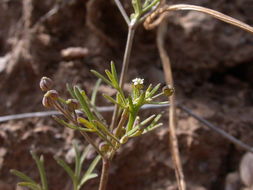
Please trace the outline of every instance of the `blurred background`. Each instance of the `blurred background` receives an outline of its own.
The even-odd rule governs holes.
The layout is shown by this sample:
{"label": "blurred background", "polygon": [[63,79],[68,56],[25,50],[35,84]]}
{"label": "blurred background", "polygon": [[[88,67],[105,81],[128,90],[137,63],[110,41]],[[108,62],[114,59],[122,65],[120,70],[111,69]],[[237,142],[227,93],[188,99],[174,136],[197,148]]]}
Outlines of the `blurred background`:
{"label": "blurred background", "polygon": [[[78,84],[90,94],[97,79],[88,70],[93,69],[102,72],[109,67],[110,60],[114,61],[119,72],[126,42],[127,27],[113,0],[0,0],[0,116],[37,111],[45,111],[41,104],[43,94],[39,88],[39,81],[42,76],[47,76],[53,79],[56,89],[67,98],[66,83]],[[208,120],[245,143],[252,145],[253,131],[253,35],[200,13],[186,11],[171,15],[168,19],[168,31],[166,37],[166,49],[171,59],[176,91],[177,101],[187,106],[198,115]],[[64,156],[71,150],[71,139],[76,138],[82,140],[80,135],[58,125],[49,117],[8,121],[0,123],[0,190],[8,190],[21,189],[15,185],[19,180],[8,172],[12,167],[28,174],[36,179],[40,178],[29,153],[29,149],[36,149],[38,153],[44,154],[49,182],[51,189],[70,189],[68,179],[64,172],[53,160],[53,155]],[[245,151],[223,138],[180,110],[177,110],[178,118],[177,132],[185,176],[189,189],[196,190],[218,190],[225,189],[228,174],[238,170],[240,160]],[[167,120],[165,116],[163,127],[151,133],[129,142],[120,151],[111,169],[108,190],[174,190],[176,183],[169,148]],[[129,71],[127,78],[129,84],[133,78],[139,77],[144,78],[146,83],[160,83],[165,84],[162,67],[156,43],[156,29],[148,32],[140,25],[135,36]],[[187,3],[204,6],[217,10],[249,24],[253,26],[253,0],[174,0],[166,3]],[[90,181],[83,189],[97,190],[98,179]],[[98,92],[113,94],[112,89],[103,84]],[[129,14],[133,11],[129,0],[121,1]],[[108,105],[101,97],[97,105]],[[149,114],[161,110],[145,110],[145,114]],[[109,119],[110,113],[105,114]]]}

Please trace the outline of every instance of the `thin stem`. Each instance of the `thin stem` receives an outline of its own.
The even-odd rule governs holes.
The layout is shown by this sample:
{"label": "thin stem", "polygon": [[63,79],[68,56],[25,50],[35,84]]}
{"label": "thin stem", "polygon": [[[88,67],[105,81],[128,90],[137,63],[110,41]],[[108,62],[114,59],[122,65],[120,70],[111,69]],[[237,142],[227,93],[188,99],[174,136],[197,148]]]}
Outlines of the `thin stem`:
{"label": "thin stem", "polygon": [[104,158],[103,161],[102,172],[100,180],[99,190],[106,190],[106,188],[108,180],[109,172],[110,164],[110,160],[106,158]]}
{"label": "thin stem", "polygon": [[125,80],[125,76],[128,70],[129,63],[130,57],[131,52],[132,48],[133,41],[136,28],[136,21],[132,21],[129,26],[128,33],[127,41],[124,55],[122,70],[121,69],[120,83],[119,83],[121,88],[123,88],[123,87]]}
{"label": "thin stem", "polygon": [[[186,185],[181,161],[180,154],[178,146],[178,142],[176,132],[176,112],[175,107],[176,109],[175,98],[175,94],[173,94],[173,95],[169,97],[170,104],[171,104],[169,108],[169,137],[173,162],[179,190],[184,190],[186,189]],[[171,63],[169,57],[164,47],[164,40],[167,29],[167,26],[165,22],[162,22],[158,29],[157,39],[157,43],[160,56],[165,74],[165,79],[167,84],[174,86],[173,73],[172,74]]]}
{"label": "thin stem", "polygon": [[93,141],[85,132],[81,131],[80,132],[83,137],[84,137],[86,141],[90,143],[92,145],[99,155],[101,155],[101,157],[104,157],[103,153],[101,152],[97,146]]}
{"label": "thin stem", "polygon": [[[129,63],[130,57],[131,52],[132,48],[133,41],[136,28],[136,19],[129,24],[128,33],[127,41],[124,56],[122,70],[121,69],[120,83],[119,81],[120,88],[124,88],[123,87],[125,80],[125,76],[128,70]],[[115,105],[115,108],[113,113],[111,126],[110,127],[112,131],[115,128],[117,120],[119,108],[118,105]]]}
{"label": "thin stem", "polygon": [[118,0],[114,0],[117,6],[123,17],[127,24],[128,26],[130,24],[130,20],[127,14],[120,1]]}

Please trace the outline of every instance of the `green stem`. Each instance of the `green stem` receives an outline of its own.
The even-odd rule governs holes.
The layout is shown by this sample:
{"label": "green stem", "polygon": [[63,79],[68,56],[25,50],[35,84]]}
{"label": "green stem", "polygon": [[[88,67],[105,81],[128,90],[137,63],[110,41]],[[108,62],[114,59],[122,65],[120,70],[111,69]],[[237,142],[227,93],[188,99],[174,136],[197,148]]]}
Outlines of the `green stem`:
{"label": "green stem", "polygon": [[137,112],[133,112],[129,114],[129,118],[127,126],[127,131],[130,131],[133,127],[137,114]]}
{"label": "green stem", "polygon": [[78,185],[78,183],[77,182],[73,182],[74,189],[73,187],[74,190],[79,190]]}
{"label": "green stem", "polygon": [[106,188],[108,180],[109,172],[110,164],[110,160],[106,158],[104,158],[103,161],[102,172],[100,180],[99,189],[100,190],[106,190]]}
{"label": "green stem", "polygon": [[[125,81],[125,77],[128,70],[130,58],[130,56],[132,48],[133,41],[137,24],[137,21],[135,20],[130,22],[128,29],[128,34],[126,46],[124,55],[123,64],[121,72],[120,80],[119,85],[120,83],[120,88],[124,88],[123,87]],[[118,114],[119,109],[118,105],[115,105],[115,108],[113,113],[111,126],[110,127],[112,131],[116,126],[116,125]]]}

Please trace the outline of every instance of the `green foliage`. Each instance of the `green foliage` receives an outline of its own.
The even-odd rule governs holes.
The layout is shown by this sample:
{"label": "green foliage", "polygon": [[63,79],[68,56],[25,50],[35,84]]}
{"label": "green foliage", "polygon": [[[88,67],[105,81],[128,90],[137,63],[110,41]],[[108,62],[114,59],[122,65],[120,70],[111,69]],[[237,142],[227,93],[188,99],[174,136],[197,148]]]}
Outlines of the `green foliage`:
{"label": "green foliage", "polygon": [[143,4],[141,0],[132,0],[132,4],[134,11],[134,12],[131,16],[131,20],[137,20],[149,11],[158,4],[160,3],[160,0],[145,0]]}
{"label": "green foliage", "polygon": [[83,163],[91,147],[91,146],[86,147],[82,154],[79,150],[77,143],[74,142],[73,144],[75,152],[75,167],[74,171],[64,160],[55,157],[55,159],[60,166],[64,169],[71,179],[73,184],[73,188],[74,190],[78,190],[90,179],[97,177],[97,174],[93,172],[96,166],[99,162],[101,160],[101,156],[99,155],[95,158],[89,167],[84,174],[81,174]]}
{"label": "green foliage", "polygon": [[[97,165],[101,159],[101,156],[97,156],[92,162],[86,171],[81,176],[81,174],[83,163],[87,155],[91,148],[91,146],[89,146],[81,153],[76,143],[73,143],[73,144],[75,151],[75,170],[73,171],[69,165],[64,161],[62,159],[56,158],[55,158],[58,164],[63,167],[63,168],[67,173],[71,179],[73,183],[73,189],[75,190],[79,190],[85,183],[86,182],[91,179],[97,177],[97,174],[93,173],[94,170]],[[40,183],[35,182],[34,180],[25,174],[17,170],[12,169],[11,172],[14,176],[15,175],[21,179],[23,181],[18,183],[19,186],[23,186],[33,190],[48,190],[48,186],[45,169],[44,164],[44,160],[43,156],[38,157],[35,153],[31,151],[32,158],[35,160],[40,176]]]}
{"label": "green foliage", "polygon": [[35,181],[23,173],[17,170],[12,169],[11,172],[13,174],[19,177],[24,182],[19,182],[18,185],[23,186],[24,186],[33,190],[48,190],[48,187],[46,175],[44,165],[44,160],[43,156],[40,156],[40,158],[33,152],[31,151],[32,158],[35,160],[40,176],[40,179],[41,183],[40,184],[35,182]]}
{"label": "green foliage", "polygon": [[[162,125],[159,121],[161,114],[151,116],[140,122],[139,112],[142,106],[146,104],[163,104],[168,103],[168,101],[160,102],[154,100],[161,96],[168,97],[162,90],[159,94],[160,84],[154,86],[150,85],[145,90],[144,85],[144,79],[137,78],[132,81],[132,88],[131,93],[126,95],[120,86],[115,66],[112,61],[110,70],[105,70],[105,76],[94,70],[90,71],[99,78],[95,88],[90,99],[85,92],[80,87],[67,85],[67,88],[71,96],[77,100],[80,106],[82,113],[81,115],[77,115],[76,111],[69,109],[66,105],[67,101],[59,96],[58,99],[51,101],[52,105],[63,114],[64,118],[54,116],[55,120],[62,125],[71,129],[79,131],[86,139],[89,143],[93,145],[97,152],[104,158],[108,158],[112,159],[118,149],[123,144],[133,137],[139,136],[153,130]],[[102,95],[110,102],[119,107],[119,112],[117,113],[120,117],[120,121],[116,124],[116,128],[112,130],[110,128],[103,117],[97,110],[95,105],[95,101],[97,94],[97,90],[101,81],[102,81],[109,85],[117,91],[115,97],[104,94]],[[79,179],[75,176],[74,172],[70,170],[62,160],[58,160],[58,163],[63,166],[71,178],[74,184],[77,184]],[[103,146],[99,146],[89,137],[90,133],[96,134],[100,139],[100,144],[106,144]]]}

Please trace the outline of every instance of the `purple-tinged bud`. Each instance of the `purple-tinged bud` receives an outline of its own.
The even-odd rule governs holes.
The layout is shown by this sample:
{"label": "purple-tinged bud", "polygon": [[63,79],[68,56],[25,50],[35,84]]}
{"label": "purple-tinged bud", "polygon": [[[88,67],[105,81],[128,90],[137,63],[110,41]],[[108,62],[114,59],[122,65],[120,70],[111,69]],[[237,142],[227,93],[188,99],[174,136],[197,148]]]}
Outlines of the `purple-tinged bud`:
{"label": "purple-tinged bud", "polygon": [[167,85],[164,87],[163,87],[162,91],[163,89],[163,94],[169,97],[170,96],[174,94],[175,90],[171,85]]}
{"label": "purple-tinged bud", "polygon": [[52,89],[53,83],[53,82],[50,78],[46,77],[42,77],[40,81],[40,84],[39,84],[42,91],[48,91]]}
{"label": "purple-tinged bud", "polygon": [[73,111],[79,108],[79,102],[75,99],[68,99],[66,102],[69,110],[72,111]]}
{"label": "purple-tinged bud", "polygon": [[44,97],[48,97],[52,99],[53,100],[57,100],[59,97],[59,95],[57,91],[55,90],[49,90],[44,96]]}
{"label": "purple-tinged bud", "polygon": [[47,108],[51,108],[53,106],[53,102],[52,99],[46,96],[44,96],[42,100],[42,102],[43,106]]}
{"label": "purple-tinged bud", "polygon": [[107,152],[108,151],[110,147],[109,146],[106,142],[103,142],[99,144],[99,150],[103,153]]}

